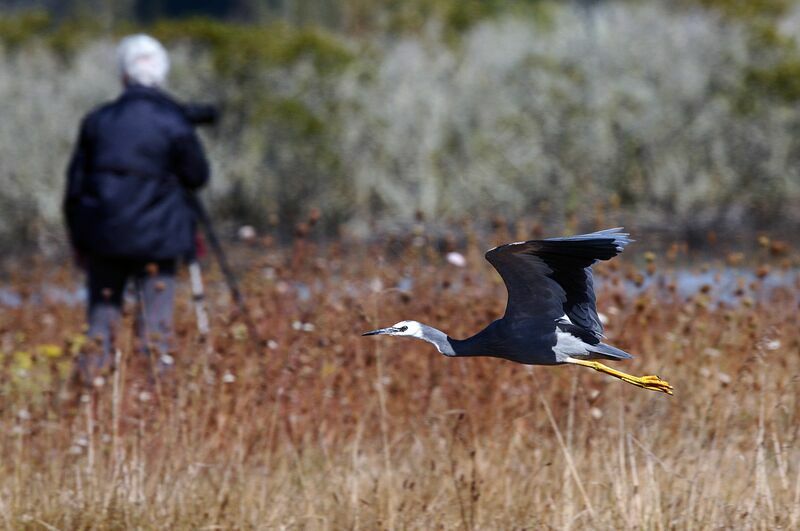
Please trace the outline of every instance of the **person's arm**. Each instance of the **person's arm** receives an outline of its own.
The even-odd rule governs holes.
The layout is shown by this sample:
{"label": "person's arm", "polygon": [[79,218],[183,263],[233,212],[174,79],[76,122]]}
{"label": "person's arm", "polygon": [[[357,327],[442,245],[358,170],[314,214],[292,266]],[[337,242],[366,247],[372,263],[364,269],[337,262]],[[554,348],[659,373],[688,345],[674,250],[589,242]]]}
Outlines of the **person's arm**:
{"label": "person's arm", "polygon": [[79,202],[86,169],[86,164],[89,146],[89,142],[87,128],[87,120],[84,120],[81,124],[78,137],[66,171],[66,184],[62,206],[62,210],[67,226],[69,237],[76,254],[80,253],[76,241],[74,230],[74,216],[75,210]]}
{"label": "person's arm", "polygon": [[203,148],[194,130],[190,128],[177,137],[173,142],[173,161],[175,174],[179,177],[181,184],[188,189],[193,190],[197,189],[203,186],[208,182],[210,170]]}

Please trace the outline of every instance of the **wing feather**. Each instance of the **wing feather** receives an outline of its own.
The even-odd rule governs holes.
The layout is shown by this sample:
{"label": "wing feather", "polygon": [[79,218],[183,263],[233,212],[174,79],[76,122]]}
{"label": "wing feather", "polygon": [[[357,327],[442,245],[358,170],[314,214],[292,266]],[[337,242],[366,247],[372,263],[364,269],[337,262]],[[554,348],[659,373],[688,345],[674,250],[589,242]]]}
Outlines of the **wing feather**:
{"label": "wing feather", "polygon": [[556,319],[566,314],[573,323],[600,337],[604,331],[597,312],[591,265],[600,260],[607,260],[619,254],[631,241],[620,227],[592,233],[562,238],[554,238],[513,243],[496,247],[486,253],[486,258],[495,268],[504,280],[508,293],[505,319],[523,319],[537,316]]}

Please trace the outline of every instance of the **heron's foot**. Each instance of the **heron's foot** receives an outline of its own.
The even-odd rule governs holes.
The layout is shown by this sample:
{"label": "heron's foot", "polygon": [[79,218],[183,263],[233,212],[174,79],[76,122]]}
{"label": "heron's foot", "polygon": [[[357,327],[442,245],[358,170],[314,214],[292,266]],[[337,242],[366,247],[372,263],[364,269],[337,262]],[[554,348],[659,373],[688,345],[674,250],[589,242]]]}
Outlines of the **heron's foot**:
{"label": "heron's foot", "polygon": [[656,375],[648,375],[639,377],[631,376],[620,378],[626,382],[639,387],[650,390],[663,392],[670,395],[673,395],[673,386]]}
{"label": "heron's foot", "polygon": [[638,377],[616,370],[597,361],[568,358],[569,363],[590,367],[598,371],[615,377],[638,387],[650,390],[663,392],[673,396],[673,386],[656,375],[649,375]]}

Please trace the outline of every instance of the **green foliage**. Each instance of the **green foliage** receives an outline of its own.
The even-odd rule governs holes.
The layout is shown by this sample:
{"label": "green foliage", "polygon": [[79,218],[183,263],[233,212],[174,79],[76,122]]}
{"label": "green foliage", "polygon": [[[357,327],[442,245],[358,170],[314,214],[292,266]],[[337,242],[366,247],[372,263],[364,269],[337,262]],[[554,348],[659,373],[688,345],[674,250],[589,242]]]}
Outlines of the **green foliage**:
{"label": "green foliage", "polygon": [[792,0],[686,0],[685,4],[696,4],[708,9],[715,10],[730,18],[745,21],[751,21],[763,18],[777,18],[786,14],[792,4]]}
{"label": "green foliage", "polygon": [[445,32],[452,36],[459,35],[470,29],[478,22],[504,14],[519,12],[526,14],[540,14],[540,7],[551,3],[544,0],[524,0],[520,1],[506,0],[386,0],[379,9],[377,2],[370,8],[387,12],[388,30],[403,33],[415,33],[423,29],[426,23],[433,20],[441,23]]}
{"label": "green foliage", "polygon": [[737,26],[745,30],[747,51],[752,60],[740,70],[735,81],[726,85],[722,91],[730,100],[734,109],[743,114],[751,114],[764,107],[777,103],[794,103],[800,99],[800,50],[795,39],[781,30],[780,24],[797,4],[797,0],[682,0],[678,5],[685,8],[701,8],[721,15],[722,24]]}
{"label": "green foliage", "polygon": [[80,48],[94,39],[103,34],[103,30],[98,22],[88,18],[86,19],[74,19],[66,20],[54,26],[50,32],[45,36],[47,44],[58,57],[63,61],[69,61]]}
{"label": "green foliage", "polygon": [[800,101],[800,50],[794,37],[780,31],[779,24],[782,16],[786,15],[793,2],[789,0],[704,0],[700,2],[707,7],[721,11],[732,21],[743,25],[747,32],[749,53],[756,59],[742,70],[740,78],[740,85],[734,88],[734,105],[741,111],[746,113],[753,112],[757,107],[774,102],[789,104]]}
{"label": "green foliage", "polygon": [[750,68],[746,71],[744,79],[745,92],[751,94],[755,93],[765,97],[778,100],[785,103],[793,103],[800,100],[800,56],[793,54],[768,67],[756,67]]}
{"label": "green foliage", "polygon": [[15,49],[27,43],[31,40],[41,36],[52,27],[52,21],[47,11],[25,11],[19,15],[5,16],[0,18],[0,41],[5,46],[11,49]]}
{"label": "green foliage", "polygon": [[293,134],[309,139],[320,136],[325,130],[325,124],[323,120],[301,101],[295,98],[282,97],[276,98],[266,97],[257,107],[252,117],[254,124],[265,123],[270,123],[272,126],[290,130]]}
{"label": "green foliage", "polygon": [[320,29],[312,28],[295,28],[283,23],[264,25],[250,25],[226,23],[205,18],[193,18],[185,20],[158,22],[149,30],[158,38],[165,42],[188,41],[196,45],[207,47],[213,55],[215,67],[220,74],[237,77],[250,75],[257,68],[288,67],[303,58],[309,58],[320,72],[334,71],[346,65],[352,59],[352,55],[338,39]]}
{"label": "green foliage", "polygon": [[470,28],[478,21],[496,13],[500,5],[499,1],[465,0],[460,2],[452,2],[448,3],[443,14],[443,18],[448,28],[458,31],[464,31]]}
{"label": "green foliage", "polygon": [[33,10],[14,15],[0,17],[0,41],[8,49],[16,52],[26,46],[36,43],[41,43],[49,47],[58,58],[67,62],[81,46],[102,34],[103,30],[98,21],[87,17],[83,18],[70,18],[58,21],[52,18],[47,12]]}

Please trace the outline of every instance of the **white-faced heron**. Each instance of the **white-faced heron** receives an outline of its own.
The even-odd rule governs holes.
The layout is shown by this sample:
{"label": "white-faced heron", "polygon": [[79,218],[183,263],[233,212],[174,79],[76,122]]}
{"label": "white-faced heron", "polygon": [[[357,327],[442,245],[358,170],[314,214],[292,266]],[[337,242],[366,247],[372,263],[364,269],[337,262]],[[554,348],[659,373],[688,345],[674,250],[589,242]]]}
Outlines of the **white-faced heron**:
{"label": "white-faced heron", "polygon": [[591,267],[597,260],[607,260],[619,254],[631,241],[620,227],[582,235],[512,243],[495,247],[484,255],[502,277],[508,292],[508,300],[505,315],[471,337],[461,340],[451,338],[442,331],[416,321],[402,321],[390,327],[367,332],[362,335],[389,335],[414,337],[431,343],[445,356],[486,356],[502,358],[529,365],[575,364],[592,368],[642,388],[672,394],[672,385],[654,375],[637,377],[613,369],[595,360],[619,360],[632,358],[627,352],[603,343],[603,327],[597,312]]}

